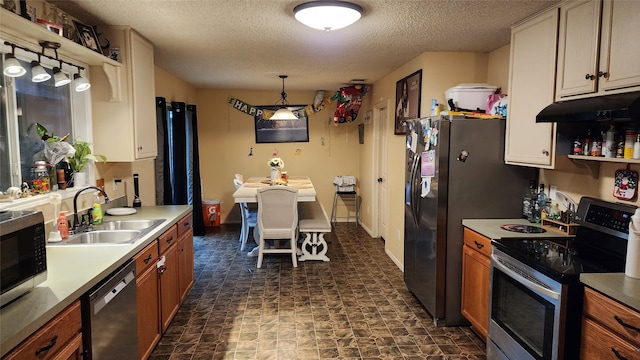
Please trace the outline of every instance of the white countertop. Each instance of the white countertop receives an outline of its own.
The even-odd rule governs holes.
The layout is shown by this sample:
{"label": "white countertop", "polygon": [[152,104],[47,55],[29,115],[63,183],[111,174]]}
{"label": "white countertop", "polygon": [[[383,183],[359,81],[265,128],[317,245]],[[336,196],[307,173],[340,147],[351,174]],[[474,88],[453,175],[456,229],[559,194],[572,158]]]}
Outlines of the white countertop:
{"label": "white countertop", "polygon": [[47,280],[31,291],[0,309],[0,356],[3,356],[61,311],[76,300],[140,251],[180,219],[192,211],[191,205],[171,205],[163,206],[137,208],[138,213],[127,216],[105,216],[105,220],[165,219],[165,221],[139,241],[132,245],[47,246]]}
{"label": "white countertop", "polygon": [[[263,177],[252,177],[245,181],[240,188],[238,188],[233,194],[235,204],[236,203],[257,203],[257,189],[271,186],[269,178]],[[287,186],[298,189],[298,202],[308,202],[316,200],[316,192],[311,181],[308,177],[303,177],[298,176],[294,177],[289,177]]]}
{"label": "white countertop", "polygon": [[462,219],[462,225],[482,235],[491,239],[514,238],[539,238],[562,237],[573,237],[559,231],[549,230],[543,233],[518,233],[502,229],[500,226],[505,224],[528,225],[537,227],[541,227],[540,224],[531,223],[525,219]]}

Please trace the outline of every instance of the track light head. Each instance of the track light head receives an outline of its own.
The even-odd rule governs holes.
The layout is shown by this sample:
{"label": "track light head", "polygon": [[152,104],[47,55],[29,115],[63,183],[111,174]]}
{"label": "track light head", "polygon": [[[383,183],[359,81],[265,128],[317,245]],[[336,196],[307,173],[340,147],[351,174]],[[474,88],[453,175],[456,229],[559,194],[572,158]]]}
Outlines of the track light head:
{"label": "track light head", "polygon": [[70,83],[71,83],[71,81],[68,76],[64,73],[63,73],[59,67],[54,67],[53,71],[54,73],[53,78],[54,76],[55,87],[58,87],[66,85]]}
{"label": "track light head", "polygon": [[91,86],[91,84],[84,78],[78,73],[74,74],[74,87],[76,92],[82,92],[88,90]]}
{"label": "track light head", "polygon": [[4,75],[11,77],[18,77],[22,76],[26,74],[26,70],[15,57],[13,54],[7,54],[4,61],[3,70]]}
{"label": "track light head", "polygon": [[50,79],[51,75],[42,67],[38,61],[32,61],[31,63],[32,81],[33,82],[37,83],[46,81]]}

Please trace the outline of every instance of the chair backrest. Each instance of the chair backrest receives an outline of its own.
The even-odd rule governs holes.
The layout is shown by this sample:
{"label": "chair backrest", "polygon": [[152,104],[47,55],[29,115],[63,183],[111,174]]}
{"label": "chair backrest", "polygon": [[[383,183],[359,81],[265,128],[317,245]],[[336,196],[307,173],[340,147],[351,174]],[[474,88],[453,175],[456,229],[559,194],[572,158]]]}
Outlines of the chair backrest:
{"label": "chair backrest", "polygon": [[258,201],[258,225],[265,238],[270,239],[289,239],[294,236],[298,223],[298,217],[297,202],[298,190],[283,186],[272,186],[270,187],[258,189],[257,193]]}
{"label": "chair backrest", "polygon": [[234,185],[236,190],[240,188],[243,184],[243,182],[238,180],[239,179],[234,178],[233,181]]}

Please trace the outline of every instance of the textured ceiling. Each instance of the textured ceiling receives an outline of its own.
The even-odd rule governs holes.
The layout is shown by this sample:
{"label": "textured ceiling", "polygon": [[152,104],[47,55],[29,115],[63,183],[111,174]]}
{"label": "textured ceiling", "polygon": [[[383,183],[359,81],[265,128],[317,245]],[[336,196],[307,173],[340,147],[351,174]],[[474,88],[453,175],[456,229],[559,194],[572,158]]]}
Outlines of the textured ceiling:
{"label": "textured ceiling", "polygon": [[352,26],[329,32],[315,30],[298,23],[293,16],[293,8],[304,0],[53,0],[59,7],[89,24],[130,25],[154,44],[156,64],[197,87],[249,89],[281,89],[279,74],[287,74],[286,90],[334,90],[354,79],[364,79],[366,83],[373,83],[425,51],[468,51],[489,52],[509,43],[511,25],[559,1],[548,0],[353,0],[364,8],[363,17]]}

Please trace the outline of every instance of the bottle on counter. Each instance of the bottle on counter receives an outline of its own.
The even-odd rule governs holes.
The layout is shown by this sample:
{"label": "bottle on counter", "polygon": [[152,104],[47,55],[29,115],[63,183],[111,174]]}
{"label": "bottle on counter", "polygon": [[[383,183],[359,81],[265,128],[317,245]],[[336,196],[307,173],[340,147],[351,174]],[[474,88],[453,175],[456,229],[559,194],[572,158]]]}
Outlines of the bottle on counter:
{"label": "bottle on counter", "polygon": [[103,220],[103,215],[102,211],[99,197],[96,195],[94,197],[93,203],[92,218],[92,222],[94,225],[98,225],[102,224]]}
{"label": "bottle on counter", "polygon": [[602,139],[600,135],[596,134],[593,138],[592,140],[591,147],[591,156],[602,156]]}
{"label": "bottle on counter", "polygon": [[541,220],[542,210],[546,208],[547,204],[547,196],[545,192],[544,191],[544,184],[541,183],[539,186],[539,191],[536,195],[536,200],[534,204],[534,219],[536,223],[540,223]]}
{"label": "bottle on counter", "polygon": [[591,147],[592,143],[591,132],[589,128],[582,144],[583,148],[583,155],[590,156],[591,154]]}
{"label": "bottle on counter", "polygon": [[65,211],[60,211],[57,222],[57,228],[59,233],[62,240],[66,240],[69,236],[69,232],[68,221],[65,214]]}
{"label": "bottle on counter", "polygon": [[635,130],[631,129],[627,129],[625,135],[625,141],[624,158],[627,159],[631,159],[633,158],[634,146],[636,139],[637,134]]}
{"label": "bottle on counter", "polygon": [[616,158],[624,158],[625,138],[624,134],[619,134],[617,138],[617,141]]}
{"label": "bottle on counter", "polygon": [[637,134],[636,141],[634,144],[633,160],[634,159],[640,159],[640,134]]}
{"label": "bottle on counter", "polygon": [[614,126],[612,124],[609,129],[606,133],[606,137],[603,146],[603,156],[607,157],[608,158],[612,158],[616,157],[616,150],[617,146],[615,140],[616,131]]}
{"label": "bottle on counter", "polygon": [[576,135],[576,136],[573,142],[573,150],[572,154],[575,155],[583,155],[583,139],[580,135]]}
{"label": "bottle on counter", "polygon": [[536,191],[535,180],[530,180],[529,187],[523,197],[523,201],[522,214],[523,218],[532,221],[533,218],[532,213],[533,207],[533,203],[532,203],[535,199],[536,195]]}

